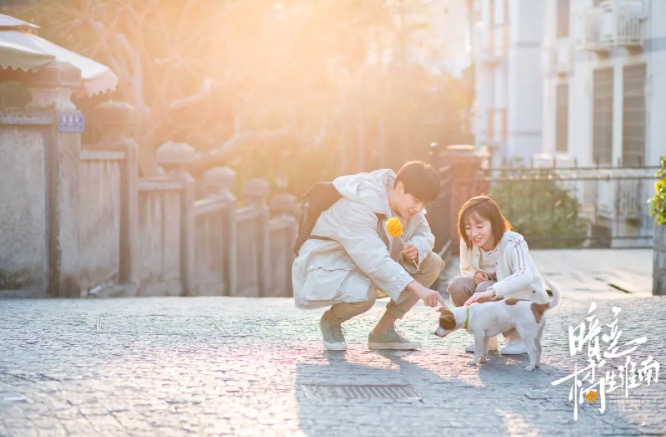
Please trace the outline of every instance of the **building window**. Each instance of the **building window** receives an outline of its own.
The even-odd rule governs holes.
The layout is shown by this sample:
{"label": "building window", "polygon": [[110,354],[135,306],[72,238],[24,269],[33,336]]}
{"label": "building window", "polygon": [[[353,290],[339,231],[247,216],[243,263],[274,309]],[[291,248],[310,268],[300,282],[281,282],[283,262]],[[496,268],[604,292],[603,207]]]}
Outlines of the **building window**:
{"label": "building window", "polygon": [[568,153],[568,118],[569,96],[569,85],[566,83],[556,85],[556,152]]}
{"label": "building window", "polygon": [[570,5],[570,0],[558,0],[557,5],[557,38],[565,38],[569,36]]}
{"label": "building window", "polygon": [[593,123],[593,159],[597,164],[604,165],[608,165],[612,163],[613,121],[613,68],[598,69],[594,72],[593,87],[594,120]]}
{"label": "building window", "polygon": [[627,166],[641,166],[645,164],[646,109],[645,95],[646,75],[646,67],[644,63],[640,65],[628,66],[624,68],[623,83],[623,138],[622,165]]}

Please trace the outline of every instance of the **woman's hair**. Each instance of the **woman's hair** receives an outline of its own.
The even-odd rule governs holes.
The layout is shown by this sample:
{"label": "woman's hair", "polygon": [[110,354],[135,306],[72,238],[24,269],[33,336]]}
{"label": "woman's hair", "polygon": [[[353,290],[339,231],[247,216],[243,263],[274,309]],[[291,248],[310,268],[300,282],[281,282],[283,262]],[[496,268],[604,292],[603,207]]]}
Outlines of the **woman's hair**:
{"label": "woman's hair", "polygon": [[472,244],[465,231],[465,225],[469,219],[478,216],[486,220],[490,221],[494,241],[495,245],[499,243],[505,231],[511,230],[511,226],[507,219],[504,217],[495,201],[491,198],[487,196],[477,196],[471,198],[465,202],[459,211],[458,216],[458,233],[465,243],[468,249],[471,249]]}

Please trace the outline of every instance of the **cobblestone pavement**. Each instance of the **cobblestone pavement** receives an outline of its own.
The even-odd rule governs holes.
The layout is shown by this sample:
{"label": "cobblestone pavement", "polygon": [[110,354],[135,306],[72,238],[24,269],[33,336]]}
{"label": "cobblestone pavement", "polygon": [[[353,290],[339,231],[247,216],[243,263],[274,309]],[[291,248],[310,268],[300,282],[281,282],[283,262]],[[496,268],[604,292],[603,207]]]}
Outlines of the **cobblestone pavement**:
{"label": "cobblestone pavement", "polygon": [[[365,346],[368,331],[380,315],[385,301],[379,301],[370,312],[344,325],[350,349],[346,352],[323,352],[316,323],[322,311],[302,311],[295,308],[291,299],[193,298],[149,298],[106,300],[0,300],[0,436],[65,435],[261,435],[355,436],[528,435],[666,435],[666,383],[662,381],[633,389],[624,402],[617,394],[602,415],[598,410],[599,402],[582,404],[577,423],[573,419],[574,404],[568,400],[570,383],[554,386],[550,383],[573,372],[575,360],[569,354],[567,328],[582,323],[594,294],[565,293],[562,304],[550,312],[545,334],[542,367],[532,373],[524,370],[526,359],[492,354],[489,363],[472,368],[466,364],[470,357],[462,351],[468,335],[460,331],[443,340],[435,338],[436,312],[420,304],[398,325],[407,335],[424,343],[422,350],[414,352],[371,352]],[[666,297],[623,297],[597,300],[599,320],[610,323],[612,305],[620,306],[621,343],[645,335],[649,339],[631,355],[638,362],[651,353],[659,363],[666,366]],[[311,396],[305,385],[409,384],[420,400],[354,399]]]}

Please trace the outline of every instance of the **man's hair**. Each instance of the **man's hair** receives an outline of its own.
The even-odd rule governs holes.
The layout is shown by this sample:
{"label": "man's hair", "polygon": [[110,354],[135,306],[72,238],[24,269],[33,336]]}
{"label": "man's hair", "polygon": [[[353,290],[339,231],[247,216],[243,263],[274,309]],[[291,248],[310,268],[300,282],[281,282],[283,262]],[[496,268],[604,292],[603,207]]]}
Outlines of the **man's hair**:
{"label": "man's hair", "polygon": [[458,233],[465,243],[468,249],[471,249],[472,244],[465,231],[465,226],[469,219],[478,216],[486,220],[490,221],[494,243],[499,244],[505,231],[511,230],[511,226],[507,219],[504,217],[495,201],[491,198],[487,196],[477,196],[471,198],[465,202],[459,211],[458,216]]}
{"label": "man's hair", "polygon": [[436,170],[430,165],[422,161],[411,161],[404,164],[397,173],[395,184],[399,182],[403,183],[405,193],[410,194],[419,200],[427,204],[435,201],[439,195],[440,187],[440,179]]}

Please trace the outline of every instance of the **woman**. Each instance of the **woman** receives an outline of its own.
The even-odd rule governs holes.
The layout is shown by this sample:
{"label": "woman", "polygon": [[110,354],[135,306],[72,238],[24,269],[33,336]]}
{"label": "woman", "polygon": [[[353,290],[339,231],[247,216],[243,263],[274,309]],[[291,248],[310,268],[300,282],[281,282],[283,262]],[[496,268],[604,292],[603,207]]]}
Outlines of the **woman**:
{"label": "woman", "polygon": [[[543,284],[542,279],[529,253],[527,245],[522,235],[511,231],[511,225],[502,214],[497,204],[489,196],[477,196],[468,200],[461,208],[458,214],[458,229],[460,237],[460,274],[449,283],[448,291],[455,306],[469,305],[475,302],[483,302],[497,297],[525,299],[545,303],[550,300]],[[528,351],[516,332],[503,333],[508,342],[502,350],[502,354],[522,354]],[[490,341],[489,350],[497,350],[497,340],[494,336]],[[464,350],[474,353],[474,342]]]}

